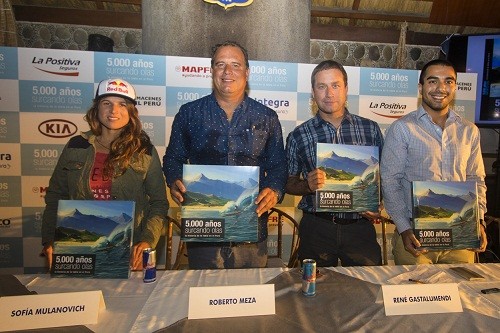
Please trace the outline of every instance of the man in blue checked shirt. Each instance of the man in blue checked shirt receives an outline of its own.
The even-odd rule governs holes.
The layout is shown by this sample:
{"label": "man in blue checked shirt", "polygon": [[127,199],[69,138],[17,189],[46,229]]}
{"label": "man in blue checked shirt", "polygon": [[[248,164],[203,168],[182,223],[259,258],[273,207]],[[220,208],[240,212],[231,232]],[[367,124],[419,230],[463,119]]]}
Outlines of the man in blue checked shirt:
{"label": "man in blue checked shirt", "polygon": [[[381,162],[381,170],[382,188],[385,208],[397,227],[393,240],[393,253],[396,264],[469,263],[474,262],[474,252],[469,250],[428,251],[419,249],[421,245],[414,234],[412,222],[412,204],[411,191],[412,181],[462,181],[469,180],[476,181],[478,192],[479,214],[483,222],[486,209],[486,200],[485,171],[481,153],[479,129],[473,124],[448,108],[455,97],[457,73],[452,64],[444,60],[432,60],[422,68],[419,80],[419,91],[422,97],[422,104],[418,109],[392,123],[386,134],[386,140]],[[482,222],[480,248],[474,251],[485,252],[487,242],[484,224]]]}
{"label": "man in blue checked shirt", "polygon": [[313,118],[300,125],[288,136],[286,148],[289,177],[286,186],[286,193],[303,196],[298,206],[304,213],[300,223],[299,232],[301,238],[298,253],[301,260],[306,258],[316,260],[318,266],[337,266],[339,258],[343,266],[382,265],[381,250],[376,238],[376,232],[371,220],[379,216],[379,212],[341,213],[315,212],[315,191],[325,185],[325,172],[316,167],[316,143],[332,143],[358,145],[377,146],[382,150],[383,138],[377,122],[349,113],[346,107],[348,86],[346,72],[342,65],[334,61],[326,60],[317,65],[311,74],[312,94],[319,110]]}
{"label": "man in blue checked shirt", "polygon": [[187,247],[189,267],[195,269],[265,267],[267,262],[267,211],[278,203],[283,197],[287,174],[281,125],[275,111],[248,97],[245,91],[249,75],[249,64],[247,51],[236,42],[225,42],[214,47],[211,60],[213,83],[213,93],[182,106],[174,119],[169,145],[163,160],[163,169],[172,197],[180,206],[184,200],[183,195],[186,191],[182,178],[183,164],[254,166],[260,166],[260,191],[256,201],[259,220],[259,239],[257,243],[198,243],[188,242]]}

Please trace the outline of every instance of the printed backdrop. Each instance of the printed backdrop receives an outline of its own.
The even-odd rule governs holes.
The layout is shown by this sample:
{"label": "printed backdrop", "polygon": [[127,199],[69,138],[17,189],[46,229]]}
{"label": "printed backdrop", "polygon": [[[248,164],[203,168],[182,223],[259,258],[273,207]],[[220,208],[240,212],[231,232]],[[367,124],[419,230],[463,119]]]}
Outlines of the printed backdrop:
{"label": "printed backdrop", "polygon": [[[41,218],[44,208],[44,196],[52,171],[65,144],[70,137],[88,129],[83,117],[91,103],[98,81],[109,78],[123,78],[137,87],[138,107],[144,130],[149,134],[161,157],[168,144],[173,118],[183,104],[209,94],[211,90],[211,76],[210,59],[80,51],[0,47],[0,273],[32,273],[44,271],[44,259],[39,256],[41,248]],[[377,121],[384,132],[393,120],[417,108],[418,102],[418,71],[374,68],[346,67],[349,81],[348,107],[351,112]],[[315,64],[250,61],[249,96],[274,109],[280,117],[285,140],[290,131],[313,115],[315,106],[311,98],[310,74]],[[458,88],[454,110],[469,120],[474,121],[476,86],[476,74],[459,73]],[[300,220],[301,212],[295,209],[300,197],[287,196],[279,208]],[[269,252],[277,252],[276,232],[277,217],[270,217]],[[288,257],[291,227],[285,223],[284,258]],[[171,201],[171,216],[179,218],[179,208]],[[383,237],[377,225],[380,242]]]}

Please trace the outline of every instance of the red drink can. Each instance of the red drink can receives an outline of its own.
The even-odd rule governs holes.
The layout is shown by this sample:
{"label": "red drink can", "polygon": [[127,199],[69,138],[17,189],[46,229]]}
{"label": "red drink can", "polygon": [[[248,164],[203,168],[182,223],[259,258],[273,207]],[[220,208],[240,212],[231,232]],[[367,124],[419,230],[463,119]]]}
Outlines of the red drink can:
{"label": "red drink can", "polygon": [[151,248],[148,248],[143,250],[143,280],[145,283],[149,283],[157,281],[156,280],[156,251]]}
{"label": "red drink can", "polygon": [[302,293],[306,296],[311,297],[316,295],[316,264],[315,260],[311,259],[304,259],[302,263],[302,268],[303,272],[302,277]]}

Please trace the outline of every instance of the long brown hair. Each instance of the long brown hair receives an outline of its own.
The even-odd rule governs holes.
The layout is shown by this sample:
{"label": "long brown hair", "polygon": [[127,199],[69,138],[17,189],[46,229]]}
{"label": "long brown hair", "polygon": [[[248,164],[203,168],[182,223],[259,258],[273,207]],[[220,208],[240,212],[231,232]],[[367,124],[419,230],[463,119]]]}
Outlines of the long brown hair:
{"label": "long brown hair", "polygon": [[[139,158],[142,154],[146,153],[151,143],[149,136],[142,130],[142,125],[138,115],[138,110],[133,103],[125,99],[130,120],[128,124],[123,127],[118,137],[111,142],[109,154],[104,164],[104,175],[110,177],[117,177],[123,174],[129,166],[131,161]],[[101,99],[95,99],[91,107],[87,112],[84,119],[87,121],[93,134],[97,136],[101,135],[103,126],[100,122],[98,116],[98,106]]]}

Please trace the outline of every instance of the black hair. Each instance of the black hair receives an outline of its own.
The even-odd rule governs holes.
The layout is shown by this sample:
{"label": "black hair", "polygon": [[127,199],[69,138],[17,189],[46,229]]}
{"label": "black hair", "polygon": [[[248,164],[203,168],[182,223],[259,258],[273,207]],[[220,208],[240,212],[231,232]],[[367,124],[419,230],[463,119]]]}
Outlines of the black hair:
{"label": "black hair", "polygon": [[421,70],[421,71],[419,79],[419,83],[423,85],[424,83],[425,78],[427,70],[430,66],[440,65],[441,66],[450,67],[454,70],[455,80],[457,77],[457,73],[455,68],[453,64],[447,60],[443,59],[434,59],[436,60],[432,60],[425,64]]}
{"label": "black hair", "polygon": [[231,46],[239,48],[242,52],[244,56],[245,62],[246,67],[249,68],[248,52],[247,51],[243,46],[238,43],[234,41],[226,41],[224,42],[216,45],[212,47],[211,60],[211,66],[213,69],[214,65],[214,61],[215,61],[214,57],[219,48],[227,46]]}

